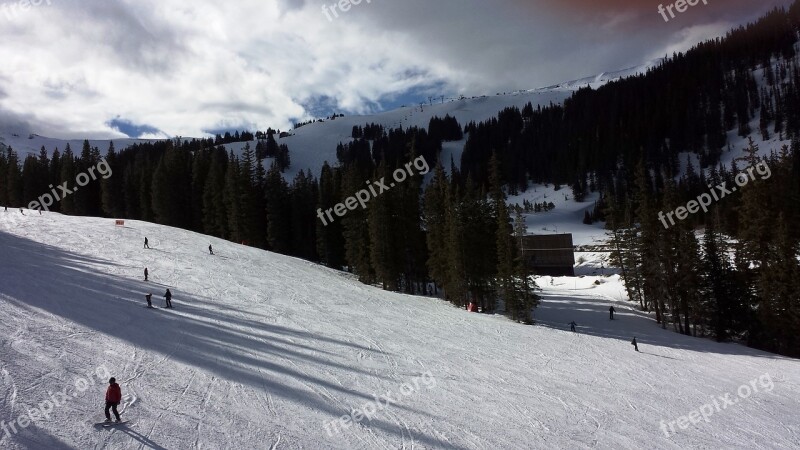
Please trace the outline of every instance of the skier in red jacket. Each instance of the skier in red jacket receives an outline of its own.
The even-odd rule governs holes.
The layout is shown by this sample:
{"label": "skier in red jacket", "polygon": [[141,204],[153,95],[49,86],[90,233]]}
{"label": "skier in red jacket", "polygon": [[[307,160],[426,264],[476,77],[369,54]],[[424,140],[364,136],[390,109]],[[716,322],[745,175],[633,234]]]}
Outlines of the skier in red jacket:
{"label": "skier in red jacket", "polygon": [[116,418],[116,423],[121,421],[117,406],[121,403],[122,395],[120,386],[116,383],[116,379],[113,377],[109,379],[109,386],[106,392],[105,398],[106,402],[105,410],[106,422],[111,422],[111,418],[109,410],[113,411]]}

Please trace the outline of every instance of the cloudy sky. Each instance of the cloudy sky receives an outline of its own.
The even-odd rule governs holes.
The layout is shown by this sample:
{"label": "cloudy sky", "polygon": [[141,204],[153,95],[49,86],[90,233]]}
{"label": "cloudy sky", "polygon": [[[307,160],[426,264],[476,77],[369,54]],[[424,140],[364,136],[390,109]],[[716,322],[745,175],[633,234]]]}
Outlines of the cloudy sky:
{"label": "cloudy sky", "polygon": [[197,136],[228,129],[288,128],[293,122],[337,112],[356,114],[380,111],[431,96],[475,95],[534,88],[633,66],[692,45],[754,19],[773,6],[788,5],[789,0],[704,0],[666,22],[658,11],[659,0],[364,0],[344,11],[329,0],[0,0],[0,129],[64,138],[142,136]]}

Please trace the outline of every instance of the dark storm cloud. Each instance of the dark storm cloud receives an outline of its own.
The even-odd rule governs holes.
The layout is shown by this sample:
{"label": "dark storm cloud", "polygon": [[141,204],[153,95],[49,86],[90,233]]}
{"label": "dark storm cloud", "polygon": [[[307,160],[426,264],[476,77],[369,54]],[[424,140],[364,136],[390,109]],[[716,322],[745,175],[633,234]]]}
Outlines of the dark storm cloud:
{"label": "dark storm cloud", "polygon": [[460,68],[479,79],[468,88],[483,88],[491,91],[536,87],[637,65],[676,49],[681,50],[702,40],[715,37],[733,26],[754,20],[773,6],[788,5],[789,1],[769,0],[708,0],[708,6],[701,3],[666,23],[658,11],[658,4],[672,4],[664,0],[505,0],[491,2],[451,0],[430,1],[414,0],[395,2],[375,0],[368,6],[361,6],[349,13],[367,15],[377,26],[404,32],[430,47],[421,51],[456,70]]}
{"label": "dark storm cloud", "polygon": [[0,108],[0,132],[26,134],[31,131],[30,122],[32,117],[23,115]]}

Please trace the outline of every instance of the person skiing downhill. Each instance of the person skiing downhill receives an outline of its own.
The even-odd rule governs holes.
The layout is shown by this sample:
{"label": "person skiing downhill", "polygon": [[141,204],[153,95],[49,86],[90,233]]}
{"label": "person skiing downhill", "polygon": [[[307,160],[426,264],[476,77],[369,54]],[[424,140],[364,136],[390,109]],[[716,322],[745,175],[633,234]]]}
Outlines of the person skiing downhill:
{"label": "person skiing downhill", "polygon": [[150,249],[150,248],[147,236],[146,238],[145,236],[144,241],[144,248],[146,249]]}
{"label": "person skiing downhill", "polygon": [[214,255],[211,243],[208,248],[210,253],[210,255]]}
{"label": "person skiing downhill", "polygon": [[614,320],[615,309],[612,305],[609,309],[610,316],[610,320]]}
{"label": "person skiing downhill", "polygon": [[116,379],[113,377],[109,379],[109,386],[106,392],[105,400],[106,402],[105,410],[106,422],[111,422],[111,416],[109,410],[113,411],[118,424],[121,420],[120,415],[116,407],[121,403],[122,395],[120,386],[116,383]]}
{"label": "person skiing downhill", "polygon": [[145,268],[144,271],[144,281],[148,281],[148,274],[149,276],[148,268]]}
{"label": "person skiing downhill", "polygon": [[571,326],[571,330],[572,332],[576,332],[576,325],[577,325],[575,321],[572,321],[569,325]]}
{"label": "person skiing downhill", "polygon": [[635,336],[630,344],[634,346],[636,352],[639,352],[638,345],[636,338]]}
{"label": "person skiing downhill", "polygon": [[171,300],[172,296],[170,289],[167,289],[166,294],[165,292],[164,296],[166,300],[166,308],[172,308]]}

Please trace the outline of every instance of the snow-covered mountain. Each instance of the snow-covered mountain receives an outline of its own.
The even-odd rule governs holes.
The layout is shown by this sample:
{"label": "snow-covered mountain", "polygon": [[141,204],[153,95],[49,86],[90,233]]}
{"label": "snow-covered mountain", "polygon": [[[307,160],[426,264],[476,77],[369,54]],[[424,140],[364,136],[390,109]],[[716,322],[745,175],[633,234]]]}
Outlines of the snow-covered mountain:
{"label": "snow-covered mountain", "polygon": [[[136,221],[117,228],[111,220],[0,210],[0,324],[0,447],[10,449],[152,448],[157,449],[323,448],[328,449],[417,448],[491,449],[554,448],[798,448],[800,440],[796,414],[800,399],[800,362],[743,347],[682,336],[663,329],[624,302],[624,291],[617,277],[541,278],[544,300],[536,315],[539,326],[519,326],[502,317],[467,313],[437,299],[400,295],[365,286],[343,274],[305,262],[181,230]],[[92,426],[101,418],[107,376],[115,376],[123,387],[123,417],[131,423],[113,429]],[[175,310],[145,308],[145,293],[152,293],[158,307],[167,288],[172,290]],[[607,320],[610,305],[617,308],[617,320]],[[570,333],[567,323],[577,321],[578,333]],[[148,237],[152,250],[142,249],[143,238]],[[141,279],[144,268],[149,268],[150,282]],[[629,343],[637,337],[639,354]]]}
{"label": "snow-covered mountain", "polygon": [[[431,117],[454,116],[463,126],[472,121],[484,121],[496,116],[503,109],[514,106],[521,108],[528,103],[545,106],[551,103],[560,104],[576,90],[589,85],[595,88],[619,78],[642,73],[660,61],[652,61],[642,65],[621,71],[611,72],[533,90],[458,98],[440,98],[423,105],[409,105],[394,110],[371,115],[361,115],[338,117],[334,120],[312,123],[291,131],[292,135],[280,140],[289,146],[292,165],[286,176],[291,179],[299,170],[311,169],[316,175],[325,161],[336,163],[335,148],[338,143],[351,141],[352,127],[373,123],[380,124],[387,128],[408,127],[414,126],[427,128]],[[0,129],[0,149],[9,145],[24,157],[29,153],[38,154],[42,146],[50,153],[56,148],[63,150],[68,142],[74,151],[80,151],[83,140],[64,140],[27,133],[16,133]],[[452,154],[458,161],[464,141],[446,144],[443,156],[447,161]],[[114,139],[115,146],[118,150],[139,142],[153,141],[152,140],[126,139]],[[104,152],[108,148],[109,140],[90,140],[90,144]],[[236,143],[225,146],[239,153],[246,143]]]}
{"label": "snow-covered mountain", "polygon": [[[473,121],[478,122],[491,119],[504,109],[515,106],[521,108],[528,103],[544,106],[551,104],[562,104],[574,91],[588,86],[595,89],[607,83],[644,73],[662,63],[663,59],[655,59],[639,66],[583,78],[554,85],[530,90],[460,98],[435,100],[428,104],[404,106],[395,110],[369,115],[347,116],[308,124],[297,129],[288,131],[291,135],[278,140],[282,144],[287,144],[290,150],[291,166],[284,175],[289,181],[301,170],[309,169],[317,176],[324,162],[336,163],[335,148],[341,142],[350,142],[353,127],[373,123],[382,125],[388,129],[400,127],[427,127],[431,118],[449,115],[456,118],[462,126]],[[29,154],[38,154],[43,146],[50,153],[56,148],[63,150],[68,143],[75,152],[80,152],[84,140],[77,139],[65,140],[32,134],[17,133],[0,130],[0,150],[11,145],[23,158]],[[737,136],[734,129],[728,135],[732,152],[722,156],[722,163],[728,166],[745,146],[746,140]],[[460,141],[443,143],[442,161],[459,160],[467,137]],[[764,154],[789,141],[779,141],[776,135],[766,142],[754,135]],[[120,150],[136,143],[149,142],[154,140],[125,138],[113,140],[116,149]],[[110,140],[90,139],[90,145],[105,152],[108,148]],[[226,148],[240,154],[247,142],[226,144]],[[691,157],[698,168],[697,155],[683,154],[680,162],[685,166],[686,158]],[[756,72],[760,85],[764,84],[764,70],[759,68]],[[752,130],[758,129],[758,120],[754,118]],[[257,142],[249,142],[253,147]]]}
{"label": "snow-covered mountain", "polygon": [[[472,121],[484,121],[496,116],[503,109],[513,106],[521,108],[530,102],[535,106],[562,103],[572,93],[570,89],[548,89],[448,100],[432,104],[408,106],[379,114],[348,116],[312,123],[290,131],[292,135],[279,140],[280,144],[288,144],[292,164],[285,176],[290,180],[301,170],[310,169],[317,176],[324,162],[336,163],[336,146],[341,142],[350,142],[353,127],[373,123],[380,124],[387,128],[408,127],[414,126],[427,128],[431,118],[450,115],[456,118],[462,126]],[[0,133],[0,146],[11,146],[24,158],[28,153],[38,154],[43,146],[50,154],[56,148],[62,151],[68,142],[75,153],[81,151],[83,140],[63,140],[31,134]],[[464,141],[445,143],[442,157],[449,160],[451,154],[459,161]],[[150,140],[126,139],[114,139],[115,148],[119,150],[138,142],[146,142]],[[108,149],[109,140],[90,140],[90,144],[104,152]],[[242,152],[246,142],[225,145],[236,153]],[[255,146],[256,142],[251,142],[250,146]]]}

